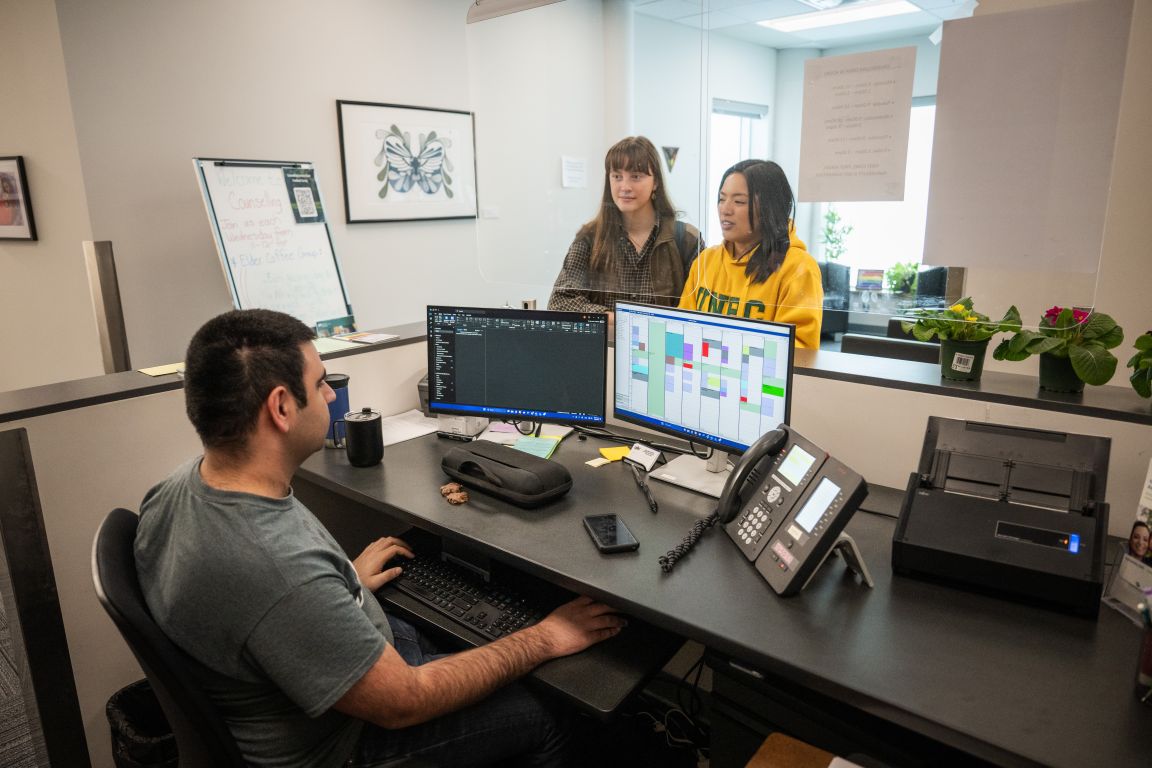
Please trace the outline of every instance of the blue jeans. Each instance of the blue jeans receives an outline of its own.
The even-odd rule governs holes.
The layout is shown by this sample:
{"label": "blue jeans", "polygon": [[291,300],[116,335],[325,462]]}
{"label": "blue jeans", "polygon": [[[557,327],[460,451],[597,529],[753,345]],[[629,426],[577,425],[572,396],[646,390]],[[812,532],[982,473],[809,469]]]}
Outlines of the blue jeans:
{"label": "blue jeans", "polygon": [[[512,684],[501,689],[480,702],[416,726],[392,730],[366,723],[356,749],[348,765],[357,768],[396,766],[458,767],[500,765],[543,767],[568,766],[568,728],[541,698],[521,684]],[[408,664],[417,666],[444,656],[414,627],[404,620],[388,615],[397,651]]]}

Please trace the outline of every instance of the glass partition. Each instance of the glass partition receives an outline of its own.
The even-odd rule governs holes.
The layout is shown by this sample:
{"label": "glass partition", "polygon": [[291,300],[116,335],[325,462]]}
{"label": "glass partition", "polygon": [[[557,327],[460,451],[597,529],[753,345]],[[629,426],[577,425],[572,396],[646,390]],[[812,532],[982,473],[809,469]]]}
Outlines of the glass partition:
{"label": "glass partition", "polygon": [[[949,188],[952,174],[933,177],[935,142],[955,144],[954,137],[940,132],[937,111],[957,107],[938,97],[939,74],[948,50],[951,25],[940,29],[944,20],[970,15],[972,3],[920,2],[919,22],[789,35],[757,27],[753,3],[683,3],[570,0],[469,26],[467,35],[471,90],[476,120],[480,215],[475,228],[480,273],[505,294],[546,307],[562,272],[596,304],[618,298],[676,305],[681,298],[678,288],[638,277],[625,284],[590,277],[588,271],[565,269],[565,260],[583,232],[586,247],[594,243],[596,219],[620,223],[606,208],[620,205],[605,177],[604,154],[624,136],[646,136],[660,158],[655,183],[662,183],[679,217],[707,248],[726,241],[717,206],[722,174],[732,163],[752,157],[777,162],[796,194],[799,177],[807,60],[914,46],[916,58],[904,199],[885,202],[801,201],[791,210],[792,242],[802,241],[819,269],[817,300],[795,300],[788,310],[822,313],[825,339],[845,331],[887,333],[890,318],[924,308],[945,308],[970,295],[977,311],[996,320],[1015,304],[1026,327],[1036,327],[1050,306],[1094,308],[1099,249],[1083,253],[1080,261],[1012,267],[1015,256],[982,236],[982,222],[971,221],[962,246],[949,253],[980,253],[969,268],[942,266],[933,253],[931,199]],[[631,258],[656,253],[655,242],[677,235],[657,228],[651,238],[633,237]],[[1021,222],[1053,209],[1049,204],[1005,199]],[[701,308],[730,314],[734,306],[713,295]],[[799,15],[803,4],[777,3],[781,15]],[[947,87],[966,70],[952,62]],[[1066,69],[1054,75],[1073,81],[1075,74]],[[679,16],[672,5],[694,7]],[[616,245],[629,250],[617,229]]]}

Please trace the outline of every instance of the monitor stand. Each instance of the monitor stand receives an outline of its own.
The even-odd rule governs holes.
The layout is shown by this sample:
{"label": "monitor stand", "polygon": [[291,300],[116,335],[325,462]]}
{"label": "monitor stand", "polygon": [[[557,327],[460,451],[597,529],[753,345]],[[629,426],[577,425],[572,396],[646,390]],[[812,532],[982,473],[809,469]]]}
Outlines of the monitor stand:
{"label": "monitor stand", "polygon": [[725,484],[731,473],[727,466],[727,452],[713,450],[712,457],[707,460],[687,454],[681,455],[652,471],[649,477],[683,487],[696,492],[716,498],[720,497]]}

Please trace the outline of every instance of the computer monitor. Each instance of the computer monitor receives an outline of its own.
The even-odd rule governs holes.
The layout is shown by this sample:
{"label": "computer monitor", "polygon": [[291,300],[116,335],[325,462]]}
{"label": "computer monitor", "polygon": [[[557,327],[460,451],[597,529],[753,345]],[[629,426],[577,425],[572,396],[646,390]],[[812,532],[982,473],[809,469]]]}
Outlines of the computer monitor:
{"label": "computer monitor", "polygon": [[433,414],[478,416],[492,419],[593,425],[605,423],[607,337],[607,316],[602,313],[555,312],[504,308],[483,308],[427,306],[428,351],[428,410]]}
{"label": "computer monitor", "polygon": [[[615,323],[614,417],[722,451],[742,453],[760,436],[789,420],[796,329],[792,325],[617,301]],[[719,497],[727,476],[725,454],[705,465],[705,461],[686,454],[651,472],[652,477]]]}

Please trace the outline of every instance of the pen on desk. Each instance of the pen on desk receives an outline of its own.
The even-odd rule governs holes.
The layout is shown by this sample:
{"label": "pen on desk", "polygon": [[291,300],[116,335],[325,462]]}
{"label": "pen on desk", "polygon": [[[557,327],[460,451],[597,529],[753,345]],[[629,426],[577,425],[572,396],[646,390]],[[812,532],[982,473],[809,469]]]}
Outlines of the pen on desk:
{"label": "pen on desk", "polygon": [[652,495],[650,490],[643,478],[638,467],[634,464],[629,464],[638,487],[643,491],[650,509],[652,513],[658,513],[658,506],[656,501]]}

